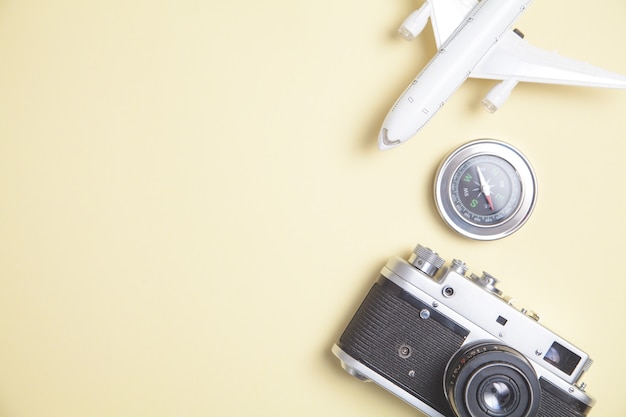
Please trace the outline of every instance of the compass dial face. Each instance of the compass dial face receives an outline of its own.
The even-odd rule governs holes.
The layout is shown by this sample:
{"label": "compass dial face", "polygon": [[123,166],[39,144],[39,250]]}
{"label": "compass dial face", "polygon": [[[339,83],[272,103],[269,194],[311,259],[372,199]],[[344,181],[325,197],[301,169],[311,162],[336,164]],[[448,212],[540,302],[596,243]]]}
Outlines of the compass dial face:
{"label": "compass dial face", "polygon": [[466,161],[455,171],[450,184],[450,198],[456,212],[468,222],[477,226],[487,226],[500,223],[513,215],[518,210],[521,199],[522,184],[514,167],[505,160],[494,155],[484,154],[470,158]]}
{"label": "compass dial face", "polygon": [[526,221],[533,209],[536,198],[536,180],[530,164],[520,152],[506,143],[489,139],[484,139],[465,144],[451,153],[442,163],[437,174],[435,184],[435,194],[437,207],[443,219],[451,228],[465,236],[481,240],[491,240],[500,238],[514,232]]}

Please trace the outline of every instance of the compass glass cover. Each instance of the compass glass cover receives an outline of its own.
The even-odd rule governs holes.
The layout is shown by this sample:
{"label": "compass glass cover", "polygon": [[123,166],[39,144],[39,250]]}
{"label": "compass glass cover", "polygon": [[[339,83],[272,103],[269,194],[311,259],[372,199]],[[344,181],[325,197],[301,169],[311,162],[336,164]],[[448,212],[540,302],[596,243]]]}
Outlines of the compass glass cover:
{"label": "compass glass cover", "polygon": [[506,161],[496,156],[486,154],[473,157],[461,164],[452,177],[450,189],[450,198],[457,213],[466,221],[474,225],[487,227],[504,221],[514,215],[520,205],[522,190],[522,184],[513,166]]}

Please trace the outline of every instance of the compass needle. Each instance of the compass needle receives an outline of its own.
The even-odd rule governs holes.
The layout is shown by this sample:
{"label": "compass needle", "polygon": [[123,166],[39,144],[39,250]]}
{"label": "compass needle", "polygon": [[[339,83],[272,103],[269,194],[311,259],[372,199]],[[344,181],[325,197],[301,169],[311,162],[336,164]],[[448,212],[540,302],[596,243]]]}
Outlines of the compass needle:
{"label": "compass needle", "polygon": [[480,183],[480,188],[485,197],[490,209],[494,212],[494,205],[491,196],[491,188],[488,182],[489,181],[486,181],[484,176],[479,166],[477,164],[476,169],[479,177]]}

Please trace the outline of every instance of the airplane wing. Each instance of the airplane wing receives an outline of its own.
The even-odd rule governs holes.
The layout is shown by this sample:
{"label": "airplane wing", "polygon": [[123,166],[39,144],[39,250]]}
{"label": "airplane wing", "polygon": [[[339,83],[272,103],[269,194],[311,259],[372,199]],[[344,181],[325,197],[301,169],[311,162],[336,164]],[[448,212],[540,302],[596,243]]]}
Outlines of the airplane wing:
{"label": "airplane wing", "polygon": [[507,31],[500,39],[496,45],[479,63],[472,72],[470,77],[475,78],[504,80],[513,80],[521,82],[529,82],[596,87],[617,88],[626,89],[626,77],[619,74],[613,73],[583,62],[561,56],[556,53],[540,49],[531,45],[517,33],[513,31]]}
{"label": "airplane wing", "polygon": [[437,47],[438,49],[444,41],[445,42],[452,33],[461,23],[471,10],[478,4],[478,0],[429,0],[431,5],[431,19]]}

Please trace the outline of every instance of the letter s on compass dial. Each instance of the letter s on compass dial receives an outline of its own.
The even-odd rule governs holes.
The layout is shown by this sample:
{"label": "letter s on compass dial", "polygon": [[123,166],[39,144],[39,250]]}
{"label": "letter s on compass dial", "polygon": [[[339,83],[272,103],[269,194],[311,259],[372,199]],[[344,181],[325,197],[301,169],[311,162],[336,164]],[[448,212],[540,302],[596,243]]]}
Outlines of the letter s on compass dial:
{"label": "letter s on compass dial", "polygon": [[480,240],[495,240],[511,234],[524,224],[533,210],[536,199],[536,179],[530,163],[517,149],[503,142],[491,139],[482,139],[467,143],[450,153],[441,164],[437,173],[435,183],[435,199],[438,210],[445,222],[454,230],[467,237]]}

